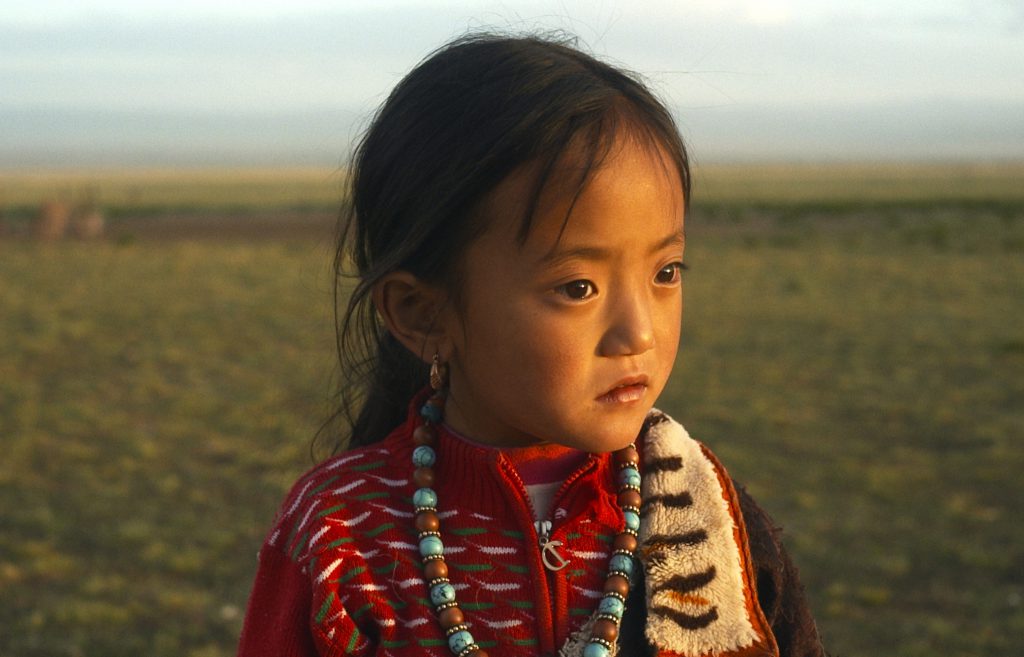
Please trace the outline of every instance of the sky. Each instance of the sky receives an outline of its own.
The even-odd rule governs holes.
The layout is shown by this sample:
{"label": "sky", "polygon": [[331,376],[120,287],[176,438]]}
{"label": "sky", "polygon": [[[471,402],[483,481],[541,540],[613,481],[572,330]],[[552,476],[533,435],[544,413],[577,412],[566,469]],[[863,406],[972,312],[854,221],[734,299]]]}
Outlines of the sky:
{"label": "sky", "polygon": [[430,0],[217,2],[192,0],[0,2],[0,169],[123,166],[340,166],[376,106],[411,67],[447,40],[473,30],[568,31],[596,56],[640,73],[671,108],[696,160],[707,162],[932,160],[971,161],[1024,160],[1024,0],[865,0],[857,3],[802,0],[459,1]]}

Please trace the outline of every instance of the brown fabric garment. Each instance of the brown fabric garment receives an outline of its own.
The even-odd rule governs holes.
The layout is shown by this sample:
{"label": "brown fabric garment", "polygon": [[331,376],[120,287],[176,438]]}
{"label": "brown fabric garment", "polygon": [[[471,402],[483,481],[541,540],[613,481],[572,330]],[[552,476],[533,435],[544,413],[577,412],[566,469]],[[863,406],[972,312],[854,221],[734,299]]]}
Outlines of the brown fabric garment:
{"label": "brown fabric garment", "polygon": [[751,555],[757,571],[756,577],[758,601],[771,626],[779,647],[781,657],[825,657],[825,653],[796,568],[780,541],[781,528],[775,525],[765,510],[759,506],[743,487],[734,482],[748,532]]}
{"label": "brown fabric garment", "polygon": [[[770,625],[779,647],[781,657],[826,657],[803,587],[799,580],[797,569],[786,552],[780,540],[781,530],[743,487],[734,482],[749,538],[749,546],[756,573],[758,601]],[[640,572],[627,600],[626,611],[620,627],[619,657],[652,657],[656,652],[647,642],[643,632],[647,619],[643,573]]]}

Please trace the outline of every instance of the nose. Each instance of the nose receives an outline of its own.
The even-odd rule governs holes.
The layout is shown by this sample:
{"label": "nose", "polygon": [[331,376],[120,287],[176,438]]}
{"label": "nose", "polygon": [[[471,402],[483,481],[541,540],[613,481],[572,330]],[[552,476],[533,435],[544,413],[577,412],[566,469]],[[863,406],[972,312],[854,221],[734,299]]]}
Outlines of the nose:
{"label": "nose", "polygon": [[605,356],[625,356],[641,354],[653,348],[655,340],[651,301],[645,294],[636,292],[626,292],[608,306],[609,319],[606,330],[602,338],[600,348],[601,354]]}

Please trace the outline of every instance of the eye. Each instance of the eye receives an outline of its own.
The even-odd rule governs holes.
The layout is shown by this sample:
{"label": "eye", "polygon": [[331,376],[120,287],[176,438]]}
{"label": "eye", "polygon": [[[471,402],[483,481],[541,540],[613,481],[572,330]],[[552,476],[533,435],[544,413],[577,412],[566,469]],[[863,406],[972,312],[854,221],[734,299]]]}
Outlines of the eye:
{"label": "eye", "polygon": [[671,285],[677,283],[681,278],[681,271],[688,269],[687,265],[682,262],[675,262],[666,266],[659,270],[655,277],[656,283],[663,285]]}
{"label": "eye", "polygon": [[572,300],[577,301],[584,300],[596,293],[596,288],[592,282],[584,279],[580,279],[559,286],[555,288],[556,291]]}

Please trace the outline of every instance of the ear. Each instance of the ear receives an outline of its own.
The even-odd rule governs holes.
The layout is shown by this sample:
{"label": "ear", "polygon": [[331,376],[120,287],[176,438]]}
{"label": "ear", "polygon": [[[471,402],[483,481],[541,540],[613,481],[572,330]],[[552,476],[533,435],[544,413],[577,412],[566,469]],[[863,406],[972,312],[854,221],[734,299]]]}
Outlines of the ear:
{"label": "ear", "polygon": [[374,285],[372,292],[373,302],[387,329],[400,343],[425,362],[430,363],[434,353],[440,352],[443,360],[447,359],[447,342],[441,316],[448,295],[436,286],[424,282],[414,275],[404,270],[397,270],[386,275]]}

